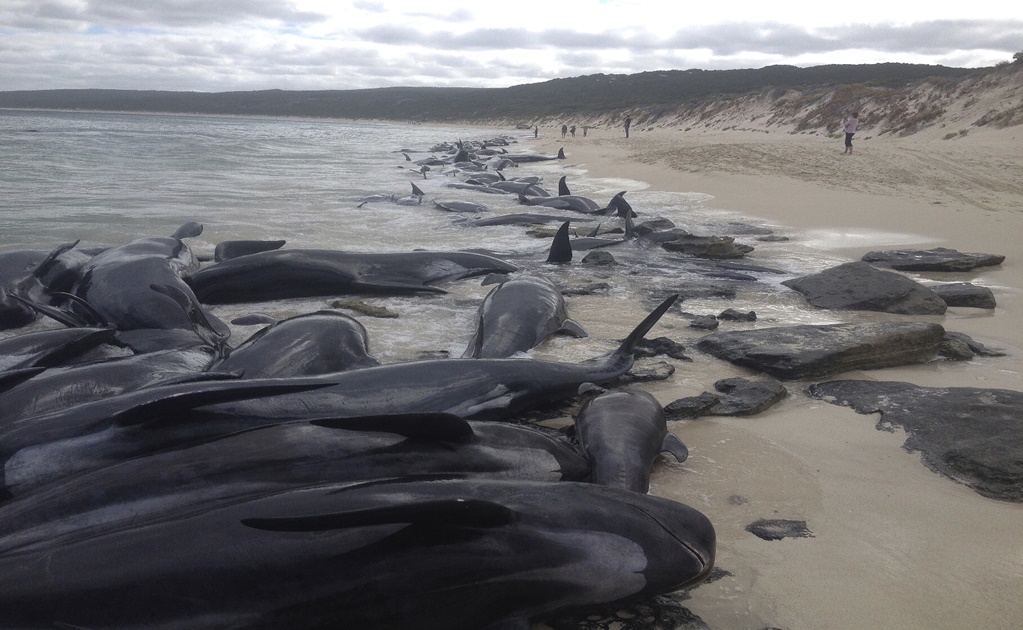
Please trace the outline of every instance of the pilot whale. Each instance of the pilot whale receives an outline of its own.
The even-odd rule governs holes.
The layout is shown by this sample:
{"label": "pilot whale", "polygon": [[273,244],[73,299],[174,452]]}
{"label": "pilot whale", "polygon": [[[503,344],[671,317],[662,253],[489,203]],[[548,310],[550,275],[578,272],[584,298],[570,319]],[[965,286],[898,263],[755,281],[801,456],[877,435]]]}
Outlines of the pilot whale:
{"label": "pilot whale", "polygon": [[98,526],[96,531],[54,537],[0,556],[0,626],[8,628],[70,627],[227,628],[282,628],[309,630],[327,627],[440,630],[521,627],[538,618],[566,611],[644,599],[693,585],[708,576],[714,561],[716,541],[712,523],[696,509],[667,499],[582,483],[479,479],[410,479],[303,488],[268,494],[211,509],[186,511],[143,527]]}

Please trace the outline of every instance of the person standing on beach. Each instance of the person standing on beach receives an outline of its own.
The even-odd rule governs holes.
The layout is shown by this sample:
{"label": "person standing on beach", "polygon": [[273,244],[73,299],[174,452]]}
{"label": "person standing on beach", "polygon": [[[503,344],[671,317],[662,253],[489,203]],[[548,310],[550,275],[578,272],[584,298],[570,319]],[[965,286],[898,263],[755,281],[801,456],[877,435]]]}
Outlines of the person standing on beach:
{"label": "person standing on beach", "polygon": [[568,128],[567,124],[563,124],[562,129],[561,127],[562,137],[565,138],[567,134]]}
{"label": "person standing on beach", "polygon": [[857,129],[859,121],[858,118],[858,112],[854,112],[850,115],[843,119],[843,125],[845,133],[845,149],[844,154],[852,154],[853,150],[852,139]]}
{"label": "person standing on beach", "polygon": [[538,127],[537,125],[534,129],[534,138],[537,138],[538,136]]}
{"label": "person standing on beach", "polygon": [[570,132],[572,137],[575,137],[576,130],[576,126],[574,124],[572,127],[571,125]]}
{"label": "person standing on beach", "polygon": [[629,138],[629,134],[631,123],[631,116],[627,115],[624,123],[625,135],[626,138]]}

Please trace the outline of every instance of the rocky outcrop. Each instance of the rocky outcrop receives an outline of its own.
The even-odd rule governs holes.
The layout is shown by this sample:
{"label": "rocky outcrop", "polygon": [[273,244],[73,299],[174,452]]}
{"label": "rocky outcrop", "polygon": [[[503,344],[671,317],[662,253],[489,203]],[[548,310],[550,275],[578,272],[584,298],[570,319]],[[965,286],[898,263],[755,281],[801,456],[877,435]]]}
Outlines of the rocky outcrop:
{"label": "rocky outcrop", "polygon": [[687,235],[661,244],[665,250],[701,258],[720,259],[741,258],[754,250],[753,246],[737,243],[731,236],[705,236]]}
{"label": "rocky outcrop", "polygon": [[874,265],[904,271],[932,271],[955,272],[969,271],[980,267],[1000,265],[1004,260],[1005,256],[982,253],[961,253],[954,249],[944,248],[937,248],[929,250],[890,250],[870,252],[864,255],[861,260]]}
{"label": "rocky outcrop", "polygon": [[699,350],[738,365],[762,371],[782,379],[820,378],[855,369],[872,369],[924,362],[935,358],[945,335],[944,328],[938,324],[918,322],[891,322],[887,323],[812,325],[764,328],[755,330],[712,333],[699,340],[696,345]]}
{"label": "rocky outcrop", "polygon": [[961,283],[948,283],[930,287],[949,307],[964,307],[990,309],[996,308],[996,301],[992,291],[988,288],[965,282]]}
{"label": "rocky outcrop", "polygon": [[932,470],[969,486],[982,495],[1003,501],[1023,502],[1023,392],[1011,390],[958,387],[941,388],[921,387],[908,383],[853,380],[839,380],[815,384],[806,391],[811,397],[850,407],[862,414],[881,413],[878,429],[889,430],[896,425],[904,428],[908,435],[903,447],[908,451],[921,453],[923,463]]}
{"label": "rocky outcrop", "polygon": [[782,284],[803,294],[811,304],[820,308],[839,310],[861,310],[914,315],[940,315],[946,311],[947,306],[944,300],[929,288],[905,276],[894,272],[881,270],[866,262],[851,262],[811,275],[783,281]]}

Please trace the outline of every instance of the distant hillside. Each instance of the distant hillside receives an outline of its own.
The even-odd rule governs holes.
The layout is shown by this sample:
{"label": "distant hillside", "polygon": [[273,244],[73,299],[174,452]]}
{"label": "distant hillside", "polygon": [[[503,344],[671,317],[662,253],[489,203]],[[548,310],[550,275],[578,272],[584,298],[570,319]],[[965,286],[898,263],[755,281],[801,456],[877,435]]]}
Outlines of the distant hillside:
{"label": "distant hillside", "polygon": [[[969,69],[907,64],[873,64],[869,65],[833,65],[805,68],[774,66],[758,69],[710,71],[696,70],[652,72],[629,75],[592,75],[498,89],[470,88],[392,88],[322,91],[286,91],[278,90],[211,93],[155,91],[89,90],[0,91],[0,108],[12,108],[313,117],[413,121],[481,123],[507,125],[561,124],[564,119],[575,123],[617,125],[628,111],[637,125],[696,123],[712,119],[731,107],[769,104],[775,119],[799,128],[833,128],[843,109],[885,101],[893,111],[900,97],[927,84],[951,91],[965,84],[975,85],[995,73],[1019,69],[1020,63],[1008,69]],[[892,120],[892,131],[910,129],[935,112],[905,113],[904,120]]]}

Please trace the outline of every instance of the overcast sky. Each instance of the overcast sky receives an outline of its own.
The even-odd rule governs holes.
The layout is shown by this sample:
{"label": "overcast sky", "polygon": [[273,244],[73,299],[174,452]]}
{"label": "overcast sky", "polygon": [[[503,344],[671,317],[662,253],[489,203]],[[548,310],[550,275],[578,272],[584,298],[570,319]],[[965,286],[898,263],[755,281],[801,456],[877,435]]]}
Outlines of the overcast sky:
{"label": "overcast sky", "polygon": [[269,89],[347,89],[395,86],[501,87],[597,73],[628,74],[652,70],[757,68],[775,64],[810,66],[833,63],[907,62],[967,67],[992,66],[1023,49],[1023,13],[1016,2],[917,3],[870,0],[839,2],[780,2],[644,0],[412,0],[0,0],[0,90],[71,88],[109,88],[210,91]]}

